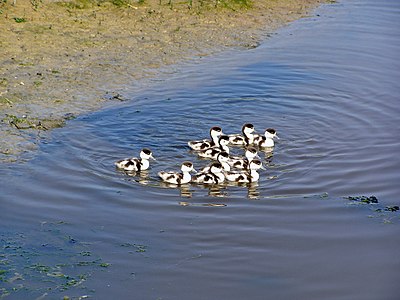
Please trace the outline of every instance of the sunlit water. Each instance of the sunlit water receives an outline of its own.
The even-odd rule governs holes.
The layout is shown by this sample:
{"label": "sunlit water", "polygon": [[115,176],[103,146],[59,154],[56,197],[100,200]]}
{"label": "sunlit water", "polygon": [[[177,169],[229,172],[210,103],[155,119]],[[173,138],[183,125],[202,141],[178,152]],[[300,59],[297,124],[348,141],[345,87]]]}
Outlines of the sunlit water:
{"label": "sunlit water", "polygon": [[[0,269],[20,274],[24,278],[2,283],[6,289],[21,284],[9,299],[90,295],[96,299],[258,299],[398,299],[398,282],[400,278],[399,235],[399,212],[384,211],[386,206],[399,205],[400,161],[399,123],[400,65],[400,1],[345,1],[320,7],[311,17],[293,23],[268,39],[258,48],[245,51],[234,51],[172,70],[143,92],[130,94],[131,101],[120,106],[79,118],[53,133],[51,139],[45,141],[36,157],[28,163],[1,166],[1,220],[3,251],[0,263],[5,263],[6,244],[13,242],[37,255],[35,263],[52,266],[64,256],[69,269],[82,257],[90,255],[101,267],[93,267],[81,284],[72,284],[64,290],[57,287],[47,290],[43,279],[52,275],[41,271],[41,280],[22,275],[33,261],[14,261],[14,267],[0,265]],[[207,163],[196,158],[186,145],[187,140],[207,137],[209,128],[218,124],[227,133],[238,132],[244,122],[252,122],[260,132],[269,126],[277,129],[280,139],[272,153],[260,154],[266,165],[258,184],[250,186],[232,186],[210,189],[193,185],[179,189],[162,186],[156,175],[162,169],[178,170],[182,160],[192,160],[197,168]],[[120,158],[137,155],[142,147],[151,148],[157,160],[149,171],[139,176],[130,176],[114,169],[113,162]],[[376,195],[380,203],[373,205],[356,204],[344,196]],[[42,252],[50,244],[54,246],[54,251]],[[72,273],[61,266],[57,270]]]}

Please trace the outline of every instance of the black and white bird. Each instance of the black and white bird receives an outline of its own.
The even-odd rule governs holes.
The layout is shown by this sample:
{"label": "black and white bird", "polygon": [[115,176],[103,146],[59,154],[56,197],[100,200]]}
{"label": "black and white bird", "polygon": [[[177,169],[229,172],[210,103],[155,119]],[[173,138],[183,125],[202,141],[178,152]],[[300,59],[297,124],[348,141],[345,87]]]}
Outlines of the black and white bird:
{"label": "black and white bird", "polygon": [[267,128],[265,131],[264,135],[258,135],[258,134],[254,136],[254,144],[262,148],[270,147],[274,147],[275,144],[274,139],[279,139],[279,138],[275,129],[271,128]]}
{"label": "black and white bird", "polygon": [[257,153],[257,149],[253,147],[250,147],[246,149],[245,153],[245,157],[239,156],[230,156],[229,159],[228,163],[232,168],[241,169],[248,169],[249,165],[250,162],[255,158],[259,158],[258,154]]}
{"label": "black and white bird", "polygon": [[235,134],[229,135],[229,140],[230,144],[234,145],[243,146],[247,146],[253,144],[254,140],[254,136],[253,133],[255,130],[253,124],[247,123],[243,125],[242,130],[242,134]]}
{"label": "black and white bird", "polygon": [[224,169],[221,163],[217,162],[215,162],[211,164],[211,165],[208,172],[200,173],[197,174],[192,177],[192,182],[198,183],[209,184],[219,184],[224,182],[225,180]]}
{"label": "black and white bird", "polygon": [[140,158],[135,158],[137,157],[123,159],[116,162],[115,161],[115,165],[118,169],[122,169],[126,171],[139,171],[137,172],[143,171],[148,169],[150,165],[149,159],[157,160],[153,157],[152,151],[150,149],[144,148],[143,148],[140,153]]}
{"label": "black and white bird", "polygon": [[206,140],[208,139],[190,141],[188,142],[188,146],[192,149],[196,151],[199,151],[208,149],[217,145],[218,145],[218,141],[219,137],[223,134],[221,128],[216,126],[210,129],[210,134],[211,140]]}
{"label": "black and white bird", "polygon": [[197,152],[198,156],[205,158],[209,158],[215,160],[217,159],[219,153],[220,153],[224,151],[228,153],[229,155],[229,147],[227,146],[229,143],[229,138],[227,135],[223,135],[221,136],[220,136],[218,141],[218,145],[208,149]]}
{"label": "black and white bird", "polygon": [[258,181],[260,176],[258,172],[259,169],[264,169],[264,168],[261,161],[257,159],[255,159],[250,162],[248,171],[236,172],[226,172],[225,174],[226,180],[234,182],[243,183],[247,183],[256,182]]}
{"label": "black and white bird", "polygon": [[[222,167],[223,167],[224,171],[230,171],[231,169],[231,167],[228,162],[230,161],[230,158],[228,153],[224,151],[223,151],[219,153],[216,160],[217,160],[217,162],[221,163]],[[213,163],[212,163],[207,166],[199,170],[199,173],[206,173],[210,171],[210,168]]]}
{"label": "black and white bird", "polygon": [[182,163],[181,168],[182,173],[168,171],[168,172],[164,171],[160,171],[157,175],[165,182],[178,185],[189,183],[191,180],[191,176],[190,172],[196,172],[192,163],[187,161],[186,161]]}

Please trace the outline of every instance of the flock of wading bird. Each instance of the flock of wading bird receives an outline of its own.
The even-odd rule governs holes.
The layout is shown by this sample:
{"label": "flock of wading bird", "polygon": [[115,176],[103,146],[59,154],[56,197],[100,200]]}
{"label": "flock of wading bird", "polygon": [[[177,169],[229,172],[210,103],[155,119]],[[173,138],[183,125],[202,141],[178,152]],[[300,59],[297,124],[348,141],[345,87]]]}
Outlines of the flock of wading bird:
{"label": "flock of wading bird", "polygon": [[[210,139],[197,140],[188,142],[188,145],[199,157],[214,160],[210,164],[197,171],[196,171],[192,162],[186,161],[181,164],[181,172],[163,171],[157,173],[163,182],[179,186],[183,184],[193,183],[213,185],[220,184],[226,181],[232,182],[245,183],[257,182],[260,179],[259,170],[264,168],[257,151],[261,149],[267,149],[272,150],[275,144],[274,139],[279,139],[276,130],[271,128],[266,129],[264,134],[257,134],[253,125],[249,123],[243,125],[241,134],[235,134],[225,135],[220,127],[212,127],[210,130]],[[140,151],[140,158],[127,158],[115,162],[116,167],[127,172],[140,172],[149,169],[150,165],[150,159],[155,159],[151,150],[145,148]],[[229,146],[238,146],[244,148],[244,156],[238,156],[230,154]],[[196,173],[191,176],[191,172]]]}

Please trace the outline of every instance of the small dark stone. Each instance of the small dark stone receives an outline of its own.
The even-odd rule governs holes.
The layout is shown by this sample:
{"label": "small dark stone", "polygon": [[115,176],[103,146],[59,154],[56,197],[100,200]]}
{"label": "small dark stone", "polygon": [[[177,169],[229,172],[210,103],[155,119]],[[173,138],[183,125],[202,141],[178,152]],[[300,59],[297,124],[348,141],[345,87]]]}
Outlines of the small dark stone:
{"label": "small dark stone", "polygon": [[71,120],[76,118],[76,116],[72,113],[66,113],[63,118],[65,119],[63,120]]}
{"label": "small dark stone", "polygon": [[378,203],[378,201],[376,197],[374,196],[367,197],[365,196],[361,196],[359,201],[365,203],[371,204],[372,203]]}
{"label": "small dark stone", "polygon": [[117,93],[113,93],[113,94],[110,99],[111,100],[115,100],[124,101],[126,100],[121,94]]}
{"label": "small dark stone", "polygon": [[369,197],[365,196],[352,196],[344,197],[347,199],[351,201],[362,202],[360,203],[374,204],[378,203],[378,200],[376,196],[373,195]]}
{"label": "small dark stone", "polygon": [[387,206],[385,207],[385,211],[394,212],[399,210],[400,209],[399,206],[395,205],[397,206]]}

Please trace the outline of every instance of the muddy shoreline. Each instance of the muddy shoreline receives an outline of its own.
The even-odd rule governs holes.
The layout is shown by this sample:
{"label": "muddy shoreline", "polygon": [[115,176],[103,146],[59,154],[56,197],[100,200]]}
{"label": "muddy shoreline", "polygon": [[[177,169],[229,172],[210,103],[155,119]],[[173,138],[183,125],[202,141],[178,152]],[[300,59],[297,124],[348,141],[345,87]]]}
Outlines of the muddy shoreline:
{"label": "muddy shoreline", "polygon": [[52,128],[60,127],[76,116],[127,100],[125,95],[142,89],[148,80],[159,76],[161,72],[178,63],[217,53],[229,48],[246,49],[256,47],[261,39],[281,26],[306,15],[322,1],[316,0],[259,0],[245,6],[237,4],[215,6],[215,2],[192,2],[191,8],[186,2],[177,4],[156,0],[147,0],[141,3],[133,2],[128,5],[116,6],[104,1],[99,5],[78,6],[70,2],[61,3],[49,0],[37,1],[20,1],[14,6],[10,0],[0,5],[0,162],[22,161],[28,157],[25,153],[33,153],[42,139],[48,135]]}

